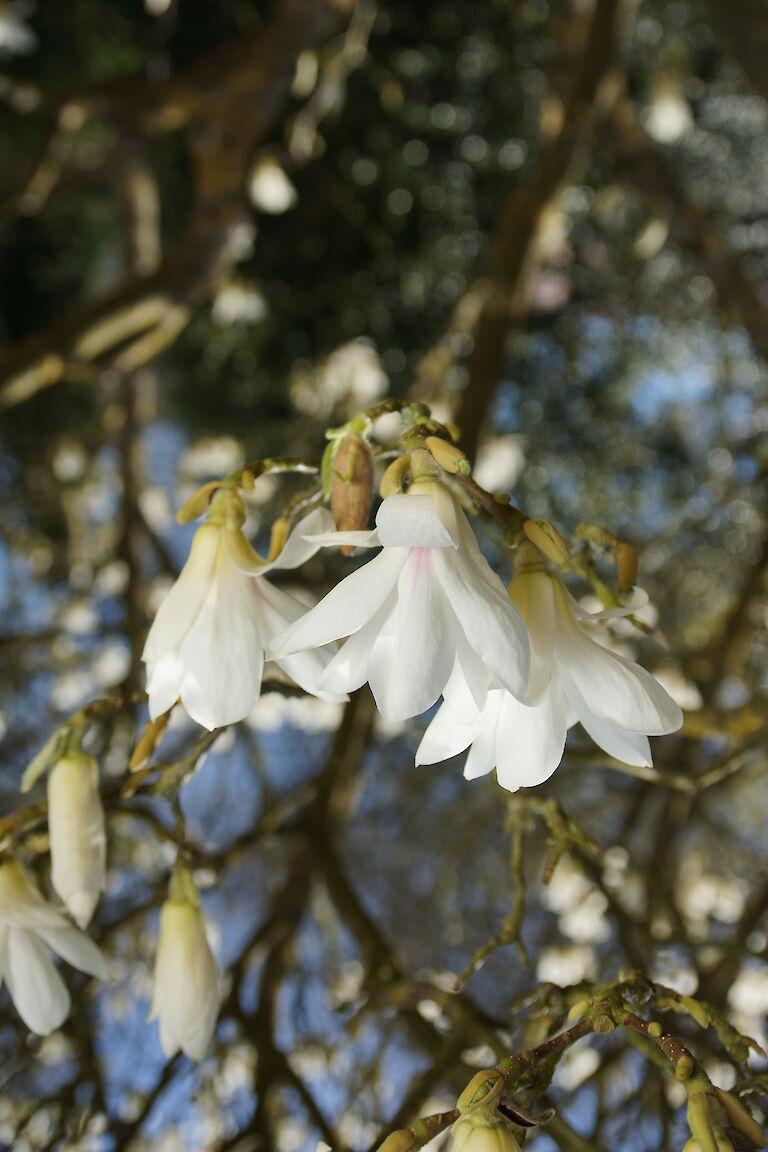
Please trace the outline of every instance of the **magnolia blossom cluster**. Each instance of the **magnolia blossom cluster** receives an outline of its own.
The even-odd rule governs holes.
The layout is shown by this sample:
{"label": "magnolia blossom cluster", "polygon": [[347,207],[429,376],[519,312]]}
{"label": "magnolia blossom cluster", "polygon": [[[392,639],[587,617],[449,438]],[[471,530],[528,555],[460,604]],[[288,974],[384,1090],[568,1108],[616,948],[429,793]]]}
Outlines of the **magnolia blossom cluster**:
{"label": "magnolia blossom cluster", "polygon": [[[381,715],[389,721],[407,721],[441,703],[427,727],[416,754],[417,763],[434,763],[467,751],[464,774],[470,779],[496,770],[499,783],[510,791],[543,783],[561,762],[568,729],[578,722],[605,752],[631,765],[651,764],[649,737],[677,730],[682,720],[680,710],[649,672],[599,642],[600,623],[635,607],[587,614],[546,566],[544,551],[527,542],[518,551],[517,574],[507,590],[482,555],[474,534],[435,457],[420,447],[390,467],[409,482],[385,484],[373,531],[358,527],[367,522],[370,494],[363,499],[347,531],[344,518],[317,507],[296,525],[271,560],[263,560],[244,534],[245,504],[233,483],[206,486],[207,521],[196,531],[187,563],[159,609],[144,647],[150,717],[161,726],[178,699],[195,722],[210,730],[243,720],[255,706],[269,662],[304,691],[338,702],[368,682]],[[52,959],[54,953],[83,971],[103,978],[107,974],[100,951],[85,935],[105,883],[107,842],[96,760],[82,751],[76,732],[52,739],[24,776],[24,789],[48,766],[48,814],[52,885],[77,926],[44,898],[20,863],[12,858],[0,864],[0,972],[24,1021],[42,1035],[58,1027],[69,1012],[69,996]],[[167,1057],[181,1050],[197,1060],[205,1054],[215,1028],[220,999],[218,975],[192,876],[179,860],[161,914],[151,1015],[158,1018],[161,1044]],[[379,550],[313,605],[277,586],[271,577],[298,567],[325,546]],[[503,1125],[474,1111],[456,1125],[455,1152],[514,1149],[514,1139]]]}
{"label": "magnolia blossom cluster", "polygon": [[[649,672],[600,643],[600,624],[608,617],[629,614],[637,605],[590,614],[584,611],[531,544],[520,550],[525,559],[507,591],[483,556],[466,516],[449,488],[431,471],[382,499],[374,530],[332,531],[328,514],[316,509],[295,528],[277,559],[268,564],[255,553],[243,534],[244,504],[235,491],[218,491],[207,522],[197,531],[188,562],[157,614],[145,647],[150,714],[157,718],[180,698],[191,717],[210,729],[245,718],[259,695],[265,661],[275,661],[300,687],[325,699],[341,700],[367,682],[384,719],[400,722],[429,710],[442,696],[442,703],[426,730],[416,755],[417,763],[435,763],[468,750],[464,775],[470,779],[496,769],[498,782],[510,791],[539,784],[548,778],[562,759],[568,729],[578,722],[606,753],[630,765],[647,766],[652,762],[648,737],[676,731],[682,721],[681,710]],[[380,549],[376,556],[346,577],[312,608],[271,584],[267,573],[296,567],[322,546]]]}

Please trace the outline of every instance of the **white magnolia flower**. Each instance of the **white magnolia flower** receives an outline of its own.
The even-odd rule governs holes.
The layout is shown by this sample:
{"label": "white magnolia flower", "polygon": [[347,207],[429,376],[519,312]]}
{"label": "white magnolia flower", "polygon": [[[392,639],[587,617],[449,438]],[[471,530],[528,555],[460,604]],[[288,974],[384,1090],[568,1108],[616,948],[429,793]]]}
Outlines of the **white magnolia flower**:
{"label": "white magnolia flower", "polygon": [[173,875],[169,897],[162,906],[154,976],[153,998],[149,1019],[159,1018],[160,1040],[164,1055],[170,1059],[180,1050],[192,1059],[199,1060],[205,1055],[214,1032],[220,1004],[218,971],[207,939],[205,924],[194,882],[188,870],[177,864]]}
{"label": "white magnolia flower", "polygon": [[530,705],[524,705],[501,686],[493,684],[481,709],[459,676],[454,676],[445,691],[444,702],[425,733],[416,755],[416,763],[435,763],[470,748],[464,774],[469,780],[496,769],[499,783],[510,791],[543,783],[556,769],[564,751],[567,729],[579,720],[593,740],[608,754],[630,765],[647,766],[652,763],[648,735],[661,735],[677,730],[683,722],[679,707],[649,672],[600,644],[590,633],[592,622],[631,612],[631,608],[588,614],[572,598],[558,578],[538,566],[519,572],[508,590],[526,620],[531,637],[532,661],[528,689]]}
{"label": "white magnolia flower", "polygon": [[[212,499],[208,521],[196,531],[188,561],[160,607],[141,655],[146,664],[150,716],[155,720],[180,698],[191,718],[209,730],[242,720],[250,712],[260,693],[266,650],[272,638],[306,611],[306,605],[263,578],[271,570],[297,567],[316,551],[319,545],[306,542],[304,535],[325,530],[332,519],[325,510],[314,510],[297,525],[274,563],[264,562],[249,544],[241,528],[245,518],[245,506],[236,492],[220,489]],[[303,689],[327,699],[339,700],[339,695],[318,688],[318,681],[330,657],[326,653],[306,652],[277,661],[284,671]]]}
{"label": "white magnolia flower", "polygon": [[380,554],[338,584],[320,603],[287,629],[274,642],[272,651],[276,659],[344,637],[350,637],[331,661],[319,682],[327,691],[350,692],[368,680],[382,716],[390,720],[402,720],[420,714],[438,699],[456,665],[479,703],[485,698],[489,670],[508,691],[523,696],[528,673],[529,645],[524,622],[481,553],[468,522],[448,491],[435,481],[415,482],[407,494],[388,495],[377,512],[375,532],[341,532],[313,538],[319,543],[382,546]]}
{"label": "white magnolia flower", "polygon": [[100,797],[97,762],[93,757],[79,752],[63,756],[54,763],[48,776],[48,821],[52,868],[51,877],[53,886],[80,928],[85,928],[91,920],[106,878],[106,841],[104,813]]}
{"label": "white magnolia flower", "polygon": [[53,960],[52,952],[82,971],[102,979],[107,979],[106,967],[100,950],[86,935],[72,925],[61,912],[46,901],[22,865],[14,859],[9,859],[0,866],[0,980],[4,980],[17,1011],[31,1031],[39,1035],[46,1035],[60,1027],[70,1011],[70,996]]}

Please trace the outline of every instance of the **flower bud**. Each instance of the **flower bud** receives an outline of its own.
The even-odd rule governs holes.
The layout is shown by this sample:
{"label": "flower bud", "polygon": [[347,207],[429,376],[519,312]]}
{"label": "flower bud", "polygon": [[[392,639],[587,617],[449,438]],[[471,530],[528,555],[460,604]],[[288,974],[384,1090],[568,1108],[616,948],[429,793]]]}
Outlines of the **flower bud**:
{"label": "flower bud", "polygon": [[501,1116],[491,1122],[474,1112],[463,1114],[453,1126],[451,1152],[521,1152],[519,1144],[508,1122]]}
{"label": "flower bud", "polygon": [[505,1076],[498,1068],[486,1070],[481,1070],[475,1075],[458,1098],[456,1106],[460,1112],[465,1113],[481,1108],[485,1109],[491,1106],[495,1110],[497,1101],[503,1090],[505,1082]]}
{"label": "flower bud", "polygon": [[633,587],[636,582],[638,570],[638,556],[636,551],[630,544],[620,541],[616,547],[617,583],[617,588],[620,593]]}
{"label": "flower bud", "polygon": [[377,1152],[409,1152],[409,1150],[416,1147],[416,1139],[414,1133],[408,1129],[398,1130],[390,1134],[379,1148]]}
{"label": "flower bud", "polygon": [[[351,531],[364,529],[368,524],[373,496],[373,459],[370,446],[360,435],[349,433],[340,443],[333,458],[331,482],[331,508],[337,531]],[[344,555],[349,555],[354,550],[351,546],[345,545],[340,549]]]}
{"label": "flower bud", "polygon": [[208,941],[198,895],[191,874],[187,868],[177,862],[172,876],[169,895],[161,910],[159,935],[154,974],[154,985],[150,1019],[159,1018],[161,1046],[166,1057],[171,1058],[180,1050],[192,1059],[201,1060],[205,1054],[215,1029],[219,1006],[218,974]]}
{"label": "flower bud", "polygon": [[430,452],[439,465],[447,472],[451,474],[469,475],[471,471],[470,463],[463,451],[451,443],[437,436],[427,436],[424,442],[425,446]]}
{"label": "flower bud", "polygon": [[104,814],[99,790],[98,767],[95,758],[79,752],[74,752],[58,759],[50,771],[48,779],[48,818],[53,886],[78,925],[83,928],[90,922],[105,882],[106,868],[106,842]]}
{"label": "flower bud", "polygon": [[523,530],[530,541],[549,559],[558,566],[564,565],[568,560],[570,555],[567,545],[558,531],[549,521],[542,519],[536,520],[526,520],[523,526]]}

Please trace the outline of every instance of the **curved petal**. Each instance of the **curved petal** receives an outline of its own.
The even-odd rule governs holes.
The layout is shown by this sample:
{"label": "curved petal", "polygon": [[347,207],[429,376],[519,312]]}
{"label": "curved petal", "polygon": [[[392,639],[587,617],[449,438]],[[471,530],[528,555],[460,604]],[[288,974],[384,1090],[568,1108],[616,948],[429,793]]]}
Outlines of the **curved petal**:
{"label": "curved petal", "polygon": [[384,499],[376,514],[376,525],[380,542],[386,547],[396,546],[438,548],[456,548],[457,544],[439,511],[432,495],[393,494]]}
{"label": "curved petal", "polygon": [[433,552],[434,561],[441,585],[451,605],[469,644],[502,685],[519,698],[525,698],[530,662],[530,649],[527,629],[519,613],[507,596],[500,582],[495,576],[492,581],[463,550],[455,553],[442,550]]}
{"label": "curved petal", "polygon": [[536,706],[525,706],[508,693],[504,694],[500,709],[496,748],[497,779],[502,786],[511,791],[540,784],[550,777],[561,762],[567,735],[566,707],[563,693],[555,683]]}
{"label": "curved petal", "polygon": [[492,677],[480,659],[469,647],[463,634],[459,630],[456,658],[450,677],[443,690],[444,702],[448,704],[457,723],[470,726],[476,722],[486,705],[489,690],[492,686]]}
{"label": "curved petal", "polygon": [[339,650],[333,657],[324,672],[320,684],[321,688],[330,693],[349,693],[359,688],[368,680],[369,664],[374,645],[381,631],[385,628],[388,618],[394,613],[396,606],[396,593],[392,592],[372,618],[344,642]]}
{"label": "curved petal", "polygon": [[682,714],[678,706],[650,673],[633,662],[612,652],[587,636],[566,608],[558,612],[559,622],[556,645],[569,698],[581,721],[593,715],[599,719],[606,719],[628,731],[659,735],[677,730],[682,724]]}
{"label": "curved petal", "polygon": [[161,604],[149,632],[142,655],[144,661],[156,663],[167,653],[178,646],[200,612],[210,589],[217,561],[222,529],[210,524],[203,524],[195,533],[188,559],[176,581]]}
{"label": "curved petal", "polygon": [[265,643],[257,598],[251,579],[235,568],[227,554],[222,551],[219,558],[214,582],[197,620],[179,649],[179,657],[185,668],[181,694],[182,701],[191,718],[209,730],[239,721],[249,713],[259,695],[263,668]]}
{"label": "curved petal", "polygon": [[305,537],[306,540],[319,546],[379,547],[381,543],[376,529],[372,530],[360,530],[335,531],[319,534],[315,534]]}
{"label": "curved petal", "polygon": [[369,680],[380,710],[387,719],[402,720],[420,714],[435,703],[449,678],[455,659],[455,633],[457,624],[433,570],[434,549],[412,548],[398,580],[396,611],[390,619],[387,638],[382,637],[374,647],[370,664]]}
{"label": "curved petal", "polygon": [[11,927],[8,935],[7,967],[5,973],[9,992],[16,1008],[26,1025],[36,1035],[47,1035],[59,1028],[68,1015],[70,1007],[70,997],[61,977],[56,969],[49,951],[34,933],[22,928]]}
{"label": "curved petal", "polygon": [[39,930],[38,934],[56,954],[80,971],[104,981],[109,978],[106,962],[100,948],[84,933],[73,926],[59,929]]}
{"label": "curved petal", "polygon": [[596,622],[614,618],[622,618],[636,613],[648,605],[649,597],[645,591],[637,586],[633,586],[630,598],[626,604],[609,609],[605,609],[595,612],[589,612],[565,589],[570,606],[577,619]]}
{"label": "curved petal", "polygon": [[470,780],[486,775],[492,771],[496,764],[497,725],[499,712],[498,701],[493,693],[489,693],[488,701],[481,718],[478,722],[471,746],[468,754],[463,773],[465,779]]}
{"label": "curved petal", "polygon": [[373,617],[393,589],[408,555],[406,548],[385,548],[374,558],[340,582],[313,608],[278,636],[270,647],[271,659],[279,659],[298,651],[319,647],[355,632]]}
{"label": "curved petal", "polygon": [[427,727],[416,752],[415,761],[416,765],[437,763],[453,757],[468,748],[476,734],[476,725],[462,723],[458,721],[450,704],[446,701],[441,706]]}
{"label": "curved petal", "polygon": [[333,533],[334,526],[333,518],[329,510],[322,506],[312,510],[293,527],[281,551],[275,560],[268,565],[269,568],[283,570],[297,568],[317,552],[322,543],[314,537]]}
{"label": "curved petal", "polygon": [[623,763],[640,767],[650,767],[653,761],[647,735],[623,730],[611,722],[588,714],[584,711],[581,718],[581,722],[591,739],[610,756]]}
{"label": "curved petal", "polygon": [[180,696],[185,673],[184,665],[175,651],[171,651],[155,663],[147,663],[146,676],[146,688],[148,696],[148,706],[150,718],[154,721],[173,706]]}

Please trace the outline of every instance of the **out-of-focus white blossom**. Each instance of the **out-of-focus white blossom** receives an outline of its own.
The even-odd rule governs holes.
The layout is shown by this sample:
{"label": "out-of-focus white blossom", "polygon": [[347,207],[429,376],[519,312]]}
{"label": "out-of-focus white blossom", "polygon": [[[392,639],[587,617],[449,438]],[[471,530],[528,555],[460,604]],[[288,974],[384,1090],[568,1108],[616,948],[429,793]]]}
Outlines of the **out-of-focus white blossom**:
{"label": "out-of-focus white blossom", "polygon": [[49,772],[47,788],[48,806],[48,822],[51,856],[51,880],[55,890],[80,928],[85,928],[91,920],[106,878],[106,838],[104,813],[99,789],[98,766],[95,758],[77,751],[63,756],[54,763]]}
{"label": "out-of-focus white blossom", "polygon": [[338,693],[352,691],[368,681],[383,717],[399,721],[421,713],[434,703],[455,673],[482,702],[491,673],[509,692],[524,693],[528,673],[529,649],[525,624],[482,555],[467,520],[448,491],[433,479],[414,483],[407,494],[388,495],[379,508],[374,532],[339,532],[313,538],[317,543],[383,547],[379,555],[339,583],[322,601],[274,640],[272,651],[277,659],[349,636],[323,674],[319,687]]}
{"label": "out-of-focus white blossom", "polygon": [[252,167],[248,179],[248,192],[251,202],[258,210],[270,214],[281,214],[293,207],[297,200],[297,193],[295,187],[278,161],[272,156],[266,154],[257,158]]}
{"label": "out-of-focus white blossom", "polygon": [[52,959],[53,952],[81,971],[102,979],[107,979],[106,967],[100,950],[86,935],[72,925],[62,913],[45,900],[27,872],[17,860],[10,858],[0,865],[0,980],[4,981],[17,1011],[31,1031],[39,1035],[46,1035],[60,1027],[70,1011],[70,995]]}

